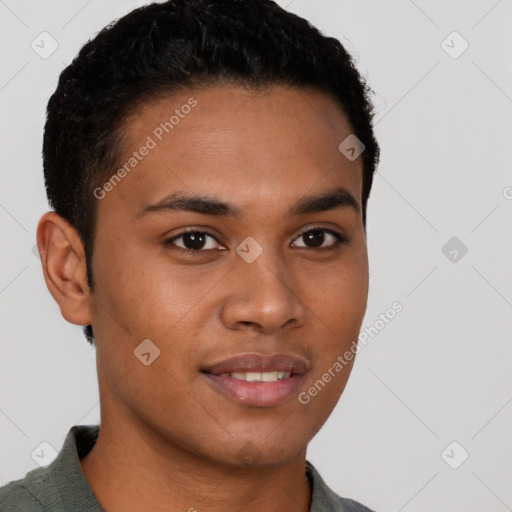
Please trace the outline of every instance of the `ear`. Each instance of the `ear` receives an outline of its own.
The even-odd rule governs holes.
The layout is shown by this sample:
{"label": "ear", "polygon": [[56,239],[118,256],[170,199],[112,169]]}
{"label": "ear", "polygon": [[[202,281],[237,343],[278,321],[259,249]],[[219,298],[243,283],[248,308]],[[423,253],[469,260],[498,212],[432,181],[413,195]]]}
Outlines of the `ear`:
{"label": "ear", "polygon": [[83,245],[75,229],[64,219],[54,212],[46,212],[39,221],[37,229],[37,243],[45,281],[49,291],[59,306],[62,315],[68,322],[79,325],[91,325],[90,302],[90,292],[87,282],[85,256]]}

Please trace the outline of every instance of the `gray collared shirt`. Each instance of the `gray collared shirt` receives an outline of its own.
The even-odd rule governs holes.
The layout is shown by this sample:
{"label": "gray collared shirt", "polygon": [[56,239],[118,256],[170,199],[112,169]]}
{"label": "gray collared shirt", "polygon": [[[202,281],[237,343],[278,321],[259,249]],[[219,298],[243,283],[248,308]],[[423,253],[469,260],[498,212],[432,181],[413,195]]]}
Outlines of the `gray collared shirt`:
{"label": "gray collared shirt", "polygon": [[[71,428],[57,457],[49,466],[32,470],[22,479],[10,482],[0,489],[0,512],[105,512],[97,500],[84,475],[79,461],[92,449],[99,433],[99,426],[78,425]],[[312,487],[312,500],[310,512],[372,512],[371,510],[352,500],[341,498],[330,489],[310,462],[306,460],[306,473]]]}

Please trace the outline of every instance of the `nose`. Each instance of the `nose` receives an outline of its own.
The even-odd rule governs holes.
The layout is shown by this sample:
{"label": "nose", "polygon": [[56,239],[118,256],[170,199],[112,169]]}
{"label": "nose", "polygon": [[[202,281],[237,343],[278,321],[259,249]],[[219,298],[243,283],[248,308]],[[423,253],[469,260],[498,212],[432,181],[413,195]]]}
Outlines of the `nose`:
{"label": "nose", "polygon": [[235,262],[236,268],[230,273],[229,294],[223,302],[220,314],[223,324],[228,328],[238,330],[254,330],[262,334],[271,334],[300,326],[304,323],[306,310],[297,293],[296,284],[291,271],[275,256],[269,255],[270,251],[264,251],[253,263],[248,263],[240,259]]}

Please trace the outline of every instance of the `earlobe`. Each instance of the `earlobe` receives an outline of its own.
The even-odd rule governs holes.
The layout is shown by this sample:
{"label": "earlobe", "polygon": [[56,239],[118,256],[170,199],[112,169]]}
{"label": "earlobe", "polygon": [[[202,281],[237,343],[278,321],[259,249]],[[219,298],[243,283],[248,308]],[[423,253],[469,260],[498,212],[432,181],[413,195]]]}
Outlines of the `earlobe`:
{"label": "earlobe", "polygon": [[83,245],[75,229],[64,219],[54,212],[48,212],[40,218],[37,230],[37,242],[45,281],[49,291],[59,306],[62,315],[68,322],[79,325],[87,325],[91,323],[90,305],[90,295],[86,277],[86,265]]}

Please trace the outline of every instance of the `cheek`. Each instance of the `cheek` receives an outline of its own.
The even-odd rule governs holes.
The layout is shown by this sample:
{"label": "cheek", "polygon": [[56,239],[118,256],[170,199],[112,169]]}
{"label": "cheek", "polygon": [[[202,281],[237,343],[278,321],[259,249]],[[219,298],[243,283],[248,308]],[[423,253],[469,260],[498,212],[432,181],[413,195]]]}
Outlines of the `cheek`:
{"label": "cheek", "polygon": [[310,299],[311,308],[318,317],[319,321],[324,324],[327,332],[331,334],[335,344],[339,344],[340,339],[345,340],[347,336],[359,331],[366,309],[368,289],[368,263],[365,249],[349,255],[337,265],[318,269],[310,281],[309,286],[311,290]]}
{"label": "cheek", "polygon": [[310,432],[311,437],[316,433],[327,419],[338,401],[346,385],[354,363],[358,337],[366,308],[368,277],[364,261],[360,264],[340,269],[336,276],[317,284],[322,286],[322,294],[316,294],[313,309],[317,328],[314,335],[316,342],[311,351],[313,364],[310,373],[298,398],[303,407],[307,409],[310,416],[319,419],[312,427],[316,430]]}
{"label": "cheek", "polygon": [[[191,377],[190,368],[197,366],[197,354],[201,353],[195,341],[202,340],[201,327],[207,320],[206,316],[212,312],[204,308],[205,280],[168,264],[164,259],[150,259],[126,247],[124,251],[118,251],[105,258],[102,273],[98,273],[97,302],[96,313],[93,322],[98,339],[98,351],[102,350],[101,357],[112,384],[128,375],[127,379],[136,379],[140,384],[139,388],[132,390],[127,382],[127,397],[132,394],[135,401],[140,393],[151,393],[157,378],[172,384],[172,375],[176,379],[175,386],[187,386]],[[151,340],[160,356],[149,367],[145,367],[136,358],[134,353],[145,339]],[[166,390],[166,401],[171,400],[172,390]],[[149,382],[143,380],[150,375]],[[115,254],[123,254],[122,258]]]}
{"label": "cheek", "polygon": [[[355,358],[358,337],[366,309],[368,286],[368,262],[365,247],[361,246],[361,250],[348,254],[347,258],[335,268],[331,268],[320,274],[311,283],[316,290],[310,306],[315,315],[317,327],[315,334],[317,342],[313,348],[314,352],[312,359],[314,363],[306,386],[311,392],[311,407],[318,409],[317,413],[321,415],[335,405],[348,380]],[[313,399],[317,395],[322,397]]]}
{"label": "cheek", "polygon": [[111,243],[98,244],[95,272],[95,293],[97,317],[105,317],[104,321],[110,324],[113,330],[122,330],[129,333],[134,337],[150,337],[169,329],[175,323],[186,314],[195,298],[194,290],[178,271],[161,259],[151,258],[132,244],[113,239]]}

